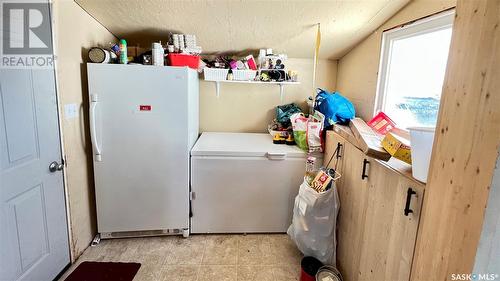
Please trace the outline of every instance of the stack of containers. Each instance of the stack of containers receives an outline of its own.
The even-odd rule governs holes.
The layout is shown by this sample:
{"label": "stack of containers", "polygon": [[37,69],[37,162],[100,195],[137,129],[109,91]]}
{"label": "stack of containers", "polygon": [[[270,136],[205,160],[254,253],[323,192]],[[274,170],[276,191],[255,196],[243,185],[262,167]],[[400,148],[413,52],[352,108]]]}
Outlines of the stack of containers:
{"label": "stack of containers", "polygon": [[187,66],[194,69],[198,69],[200,59],[199,55],[202,51],[201,47],[196,45],[196,36],[187,34],[172,34],[172,45],[168,48],[173,49],[173,52],[170,52],[168,56],[170,61],[170,65],[175,66]]}

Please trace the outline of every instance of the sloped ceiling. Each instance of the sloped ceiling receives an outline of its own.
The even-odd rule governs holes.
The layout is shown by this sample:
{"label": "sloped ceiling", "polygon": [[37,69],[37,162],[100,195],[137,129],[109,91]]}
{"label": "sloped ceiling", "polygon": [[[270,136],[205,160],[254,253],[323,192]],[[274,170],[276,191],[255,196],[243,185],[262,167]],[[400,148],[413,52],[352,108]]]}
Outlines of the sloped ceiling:
{"label": "sloped ceiling", "polygon": [[166,41],[170,32],[195,34],[205,53],[232,52],[248,51],[263,48],[272,48],[279,53],[287,53],[289,57],[302,58],[312,58],[314,50],[316,23],[320,23],[322,36],[320,57],[326,59],[337,59],[407,4],[411,0],[325,0],[321,1],[311,0],[214,0],[210,1],[194,0],[75,0],[81,7],[119,38],[125,38],[129,43],[138,44],[143,47],[149,47],[152,41]]}

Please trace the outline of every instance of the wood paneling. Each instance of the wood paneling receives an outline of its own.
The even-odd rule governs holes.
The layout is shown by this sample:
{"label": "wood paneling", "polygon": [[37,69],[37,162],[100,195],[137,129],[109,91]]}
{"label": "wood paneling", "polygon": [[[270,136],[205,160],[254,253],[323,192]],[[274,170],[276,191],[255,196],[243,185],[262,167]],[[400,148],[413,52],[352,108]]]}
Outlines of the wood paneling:
{"label": "wood paneling", "polygon": [[[417,232],[424,189],[422,185],[406,178],[388,169],[376,161],[370,167],[370,175],[368,187],[370,193],[368,202],[363,241],[363,249],[361,253],[359,280],[409,280]],[[413,212],[405,216],[404,211],[409,187],[417,193],[411,197],[411,208]]]}
{"label": "wood paneling", "polygon": [[452,273],[468,273],[472,271],[481,230],[500,139],[500,0],[458,0],[455,22],[439,117],[424,204],[422,217],[411,280],[449,280]]}
{"label": "wood paneling", "polygon": [[340,184],[337,185],[339,193],[340,207],[338,219],[338,234],[337,259],[339,268],[344,276],[345,280],[350,281],[358,280],[359,276],[360,259],[362,250],[365,224],[367,208],[368,194],[367,180],[361,180],[363,160],[366,156],[359,150],[348,143],[344,148],[343,165],[343,172]]}
{"label": "wood paneling", "polygon": [[[346,140],[337,134],[332,131],[327,131],[327,136],[325,146],[329,149],[325,149],[323,160],[324,161],[323,165],[332,168],[336,169],[337,173],[342,175],[343,171],[343,158],[345,147]],[[339,150],[337,154],[334,153],[339,146]],[[342,179],[336,180],[338,181]]]}
{"label": "wood paneling", "polygon": [[[400,173],[376,160],[367,156],[358,148],[334,132],[327,132],[326,155],[331,155],[339,143],[344,144],[344,150],[339,167],[342,177],[337,183],[340,200],[340,210],[338,220],[338,236],[337,259],[339,267],[346,281],[377,280],[409,280],[414,251],[421,208],[425,186],[421,183]],[[414,212],[405,217],[404,212],[408,187],[417,192],[412,198],[411,208]],[[363,163],[365,159],[369,161],[367,172],[368,178],[362,179]]]}

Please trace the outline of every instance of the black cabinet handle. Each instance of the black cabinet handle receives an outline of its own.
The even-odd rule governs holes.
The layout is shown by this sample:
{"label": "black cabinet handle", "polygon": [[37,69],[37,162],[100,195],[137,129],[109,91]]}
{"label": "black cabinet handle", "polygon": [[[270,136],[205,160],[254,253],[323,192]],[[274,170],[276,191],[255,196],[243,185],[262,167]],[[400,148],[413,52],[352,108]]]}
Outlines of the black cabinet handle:
{"label": "black cabinet handle", "polygon": [[363,164],[363,169],[361,177],[363,181],[366,178],[368,178],[368,175],[366,175],[366,170],[367,164],[371,163],[366,159],[364,159]]}
{"label": "black cabinet handle", "polygon": [[337,153],[336,158],[338,159],[342,157],[342,154],[341,154],[343,146],[341,143],[338,143],[336,151],[337,151]]}
{"label": "black cabinet handle", "polygon": [[413,210],[410,209],[410,207],[412,195],[415,195],[416,193],[412,188],[408,188],[407,193],[406,202],[404,211],[404,215],[407,216],[411,213],[413,213]]}

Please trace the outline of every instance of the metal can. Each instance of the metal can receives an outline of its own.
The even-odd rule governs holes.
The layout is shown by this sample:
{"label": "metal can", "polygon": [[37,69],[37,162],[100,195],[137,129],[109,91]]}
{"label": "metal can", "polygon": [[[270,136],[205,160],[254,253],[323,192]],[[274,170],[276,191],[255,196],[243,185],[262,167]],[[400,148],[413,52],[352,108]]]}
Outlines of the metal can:
{"label": "metal can", "polygon": [[338,270],[334,267],[330,265],[325,265],[320,268],[316,274],[316,281],[342,281],[342,276]]}

